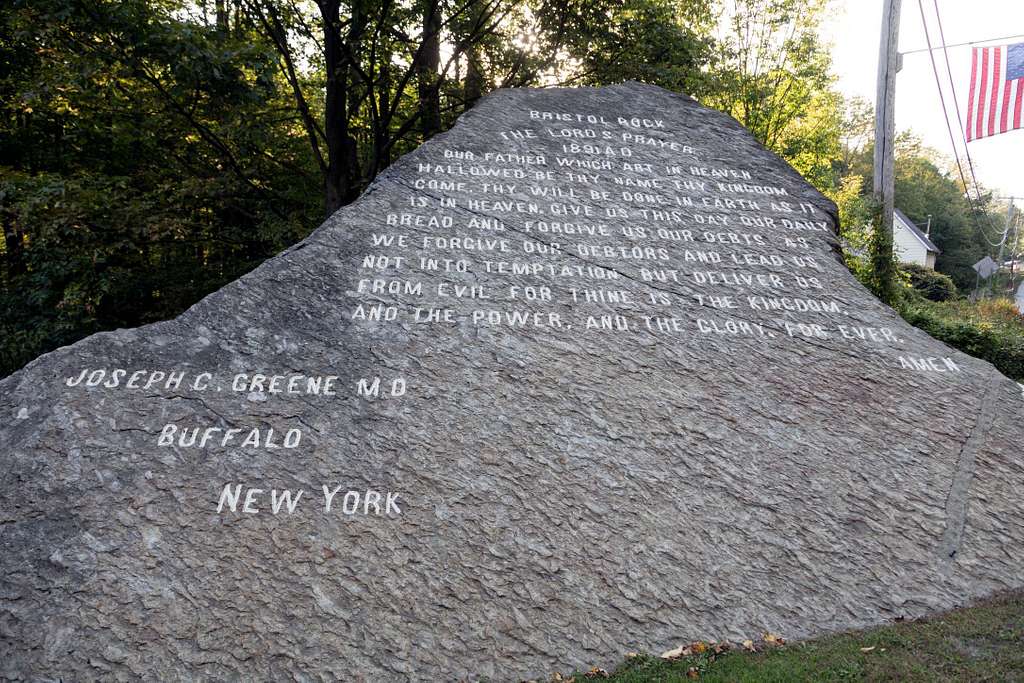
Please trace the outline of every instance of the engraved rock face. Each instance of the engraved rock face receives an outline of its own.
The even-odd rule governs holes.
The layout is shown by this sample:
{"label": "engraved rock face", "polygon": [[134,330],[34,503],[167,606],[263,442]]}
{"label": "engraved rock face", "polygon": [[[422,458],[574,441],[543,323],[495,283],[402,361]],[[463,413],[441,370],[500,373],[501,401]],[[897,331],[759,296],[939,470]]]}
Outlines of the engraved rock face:
{"label": "engraved rock face", "polygon": [[661,651],[691,638],[741,639],[767,630],[795,639],[945,608],[1024,582],[1024,400],[1016,383],[906,324],[858,285],[837,256],[834,206],[728,117],[658,88],[632,83],[599,89],[498,91],[483,100],[451,129],[393,165],[356,203],[337,212],[309,238],[199,303],[174,321],[97,335],[42,357],[0,384],[0,678],[189,679],[511,680],[618,662],[627,650]]}

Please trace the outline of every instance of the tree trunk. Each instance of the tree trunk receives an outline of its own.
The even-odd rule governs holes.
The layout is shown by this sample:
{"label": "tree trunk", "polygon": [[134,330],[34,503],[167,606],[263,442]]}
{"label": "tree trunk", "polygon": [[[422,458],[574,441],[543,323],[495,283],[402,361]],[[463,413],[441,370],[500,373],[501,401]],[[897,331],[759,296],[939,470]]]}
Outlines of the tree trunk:
{"label": "tree trunk", "polygon": [[482,95],[484,86],[484,77],[479,42],[481,37],[472,35],[477,31],[477,25],[482,19],[483,2],[476,0],[472,9],[468,40],[470,44],[466,52],[467,68],[463,92],[463,105],[465,110],[471,108]]}
{"label": "tree trunk", "polygon": [[0,219],[3,225],[5,268],[5,275],[9,285],[15,276],[22,274],[26,271],[24,256],[23,232],[18,228],[17,215],[13,209],[6,207],[0,207]]}
{"label": "tree trunk", "polygon": [[[357,168],[356,143],[349,133],[348,97],[349,93],[349,65],[340,29],[340,0],[327,0],[318,3],[322,15],[326,73],[325,115],[324,128],[328,158],[324,181],[325,187],[325,212],[328,217],[342,206],[354,200],[358,192],[355,180],[358,176]],[[356,46],[348,46],[354,50]]]}
{"label": "tree trunk", "polygon": [[216,0],[215,4],[216,10],[216,23],[218,31],[224,34],[229,33],[229,18],[227,6],[225,0]]}
{"label": "tree trunk", "polygon": [[424,0],[422,45],[417,66],[417,75],[420,121],[420,128],[425,141],[441,131],[441,123],[439,83],[440,49],[440,33],[442,21],[438,0]]}
{"label": "tree trunk", "polygon": [[480,55],[478,50],[474,47],[467,51],[467,70],[464,85],[464,105],[465,109],[471,108],[481,97],[483,93],[483,84],[484,78],[480,62]]}
{"label": "tree trunk", "polygon": [[368,169],[374,176],[391,164],[391,154],[389,145],[391,132],[390,127],[391,117],[388,113],[392,84],[392,73],[390,67],[391,54],[387,53],[380,61],[378,77],[379,82],[378,109],[381,113],[380,119],[377,123],[374,133],[373,168]]}

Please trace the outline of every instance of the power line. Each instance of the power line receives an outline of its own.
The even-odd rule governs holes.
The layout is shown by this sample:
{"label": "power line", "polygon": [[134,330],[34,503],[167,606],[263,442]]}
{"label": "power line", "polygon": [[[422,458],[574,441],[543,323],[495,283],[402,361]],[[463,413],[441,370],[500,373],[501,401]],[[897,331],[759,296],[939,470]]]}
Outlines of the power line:
{"label": "power line", "polygon": [[[958,122],[960,137],[964,144],[964,149],[973,183],[977,204],[972,200],[970,191],[967,185],[959,159],[956,142],[952,132],[947,109],[936,67],[922,0],[918,0],[928,46],[927,50],[931,59],[946,122],[964,189],[969,204],[974,212],[983,214],[990,227],[995,227],[990,213],[982,211],[978,205],[982,203],[980,189],[966,136],[948,52],[950,46],[946,44],[943,26],[937,0],[933,0],[933,4],[940,36],[950,87]],[[980,223],[977,227],[984,241],[994,248],[1000,248],[1006,241],[1008,230],[1004,230],[998,244],[991,241]],[[1022,36],[1007,36],[991,40],[1006,40]],[[959,45],[971,45],[992,41],[983,40]]]}
{"label": "power line", "polygon": [[[978,45],[985,43],[997,42],[1015,39],[1018,38],[1024,38],[1024,34],[1018,34],[1001,37],[946,45],[943,47],[960,47]],[[930,52],[932,48],[930,46],[926,48],[903,51],[900,53],[904,55],[926,52]]]}
{"label": "power line", "polygon": [[[978,196],[980,202],[980,194],[972,158],[970,154],[969,147],[966,138],[964,125],[959,105],[956,87],[952,74],[948,51],[944,35],[944,30],[938,6],[938,0],[933,0],[939,32],[943,50],[950,86],[958,121],[959,131],[964,142],[965,153],[974,184],[975,192]],[[965,192],[967,192],[967,188],[965,183]]]}
{"label": "power line", "polygon": [[991,247],[997,249],[999,248],[1005,239],[1005,234],[1003,234],[998,242],[994,242],[988,238],[987,234],[983,230],[979,230],[980,233],[986,244]]}
{"label": "power line", "polygon": [[[959,174],[966,190],[967,185],[956,142],[949,119],[947,106],[938,71],[930,38],[930,34],[927,23],[923,4],[923,0],[918,0],[919,8],[928,48],[929,55],[933,70],[946,125],[950,139]],[[959,117],[959,109],[957,111]]]}
{"label": "power line", "polygon": [[[935,58],[923,4],[923,0],[918,0],[919,8],[926,40],[929,46],[928,50],[943,113],[956,164],[964,189],[969,204],[974,211],[979,211],[972,200],[960,158],[958,147],[951,125],[944,93]],[[990,240],[983,230],[980,230],[982,238],[993,248],[999,248],[1005,241],[1006,236],[1004,232],[1001,242],[995,243]],[[972,176],[976,193],[978,192],[977,181],[974,177],[972,168]],[[957,114],[959,118],[959,108],[957,104]],[[978,198],[980,203],[980,192]]]}

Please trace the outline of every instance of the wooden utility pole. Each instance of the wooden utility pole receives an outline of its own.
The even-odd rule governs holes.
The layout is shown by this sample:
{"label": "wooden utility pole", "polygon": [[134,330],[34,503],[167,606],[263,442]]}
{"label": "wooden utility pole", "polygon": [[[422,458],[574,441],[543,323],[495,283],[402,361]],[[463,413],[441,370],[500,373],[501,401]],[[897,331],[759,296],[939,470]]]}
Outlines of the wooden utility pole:
{"label": "wooden utility pole", "polygon": [[[997,264],[1000,271],[1003,267],[1005,250],[1011,227],[1012,227],[1014,215],[1014,197],[1009,197],[1008,202],[1006,226],[999,246],[999,250],[997,260]],[[1013,279],[1013,268],[1011,264],[1010,281],[1010,286],[1012,289]],[[998,275],[999,271],[992,277],[993,282]],[[990,287],[994,287],[993,283]]]}
{"label": "wooden utility pole", "polygon": [[[1011,257],[1010,282],[1010,287],[1012,291],[1015,287],[1016,269],[1016,265],[1019,254],[1020,246],[1020,225],[1021,221],[1018,217],[1014,224],[1014,236],[1011,248],[1010,259]],[[1010,199],[1012,209],[1015,197]],[[1020,312],[1024,313],[1024,309]]]}
{"label": "wooden utility pole", "polygon": [[894,198],[895,79],[900,66],[900,57],[897,51],[901,4],[902,0],[884,0],[879,51],[876,109],[873,190],[876,203],[875,239],[872,259],[877,285],[877,295],[890,304],[895,296],[895,270],[892,257]]}

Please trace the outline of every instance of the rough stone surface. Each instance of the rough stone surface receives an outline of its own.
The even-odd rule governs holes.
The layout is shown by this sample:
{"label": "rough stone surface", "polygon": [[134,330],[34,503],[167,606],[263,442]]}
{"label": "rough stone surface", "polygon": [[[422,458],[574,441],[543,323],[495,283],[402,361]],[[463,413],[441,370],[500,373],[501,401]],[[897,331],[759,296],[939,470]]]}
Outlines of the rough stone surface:
{"label": "rough stone surface", "polygon": [[[354,204],[338,212],[309,238],[168,322],[95,336],[44,356],[0,383],[0,678],[37,679],[511,680],[618,662],[628,650],[660,651],[692,638],[746,638],[768,630],[793,639],[923,614],[1024,583],[1024,399],[1017,383],[908,326],[855,282],[837,256],[833,206],[730,119],[656,87],[628,84],[601,89],[500,91],[486,98],[451,130],[399,161]],[[330,394],[287,393],[291,375],[330,377]],[[271,490],[304,491],[294,512],[272,510]],[[167,428],[201,431],[195,445],[159,445]],[[181,383],[152,380],[152,371],[185,373]],[[342,488],[325,512],[323,486]],[[297,448],[282,445],[289,429],[302,434]],[[252,429],[260,429],[260,446],[242,445]],[[386,492],[397,493],[399,511],[386,509]],[[524,325],[507,324],[511,312],[527,314]],[[371,319],[393,307],[394,320]]]}

